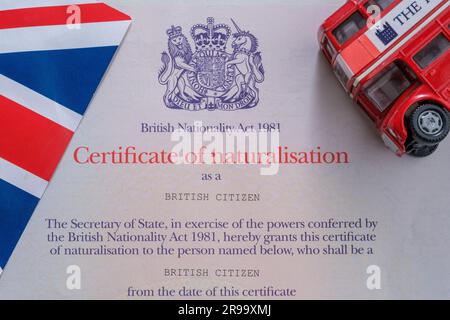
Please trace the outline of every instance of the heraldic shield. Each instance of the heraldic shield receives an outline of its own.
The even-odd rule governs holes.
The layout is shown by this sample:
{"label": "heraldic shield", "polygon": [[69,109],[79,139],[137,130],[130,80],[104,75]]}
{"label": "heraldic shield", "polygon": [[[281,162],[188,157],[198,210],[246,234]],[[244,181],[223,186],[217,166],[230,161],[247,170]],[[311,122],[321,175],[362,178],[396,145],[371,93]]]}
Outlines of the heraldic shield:
{"label": "heraldic shield", "polygon": [[[192,111],[212,110],[232,111],[256,107],[259,102],[259,88],[256,86],[264,81],[264,69],[262,63],[261,53],[257,51],[258,47],[258,40],[253,34],[247,31],[242,31],[235,22],[231,20],[237,31],[232,35],[231,27],[225,24],[215,24],[214,18],[207,18],[207,25],[201,24],[194,25],[191,29],[190,34],[195,46],[194,52],[181,26],[173,26],[167,31],[168,41],[168,51],[162,54],[163,66],[158,76],[159,83],[167,87],[164,96],[164,103],[168,108]],[[233,36],[233,43],[228,47],[229,38]]]}

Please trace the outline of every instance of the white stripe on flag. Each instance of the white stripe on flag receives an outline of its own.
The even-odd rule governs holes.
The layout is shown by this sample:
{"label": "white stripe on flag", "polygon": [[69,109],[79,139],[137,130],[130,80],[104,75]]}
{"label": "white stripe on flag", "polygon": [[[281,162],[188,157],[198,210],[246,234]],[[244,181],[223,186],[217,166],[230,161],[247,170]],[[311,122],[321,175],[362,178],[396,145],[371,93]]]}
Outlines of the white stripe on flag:
{"label": "white stripe on flag", "polygon": [[0,178],[13,185],[17,187],[38,198],[41,198],[44,192],[48,185],[48,182],[41,178],[1,158],[0,159]]}
{"label": "white stripe on flag", "polygon": [[67,5],[78,4],[91,3],[95,3],[99,1],[95,0],[29,0],[25,1],[21,0],[2,0],[0,4],[0,10],[7,10],[23,8],[38,7],[52,6]]}
{"label": "white stripe on flag", "polygon": [[39,114],[44,117],[49,119],[58,124],[74,132],[78,126],[83,116],[34,91],[0,74],[0,94],[13,101],[34,112]]}
{"label": "white stripe on flag", "polygon": [[36,27],[17,28],[0,30],[0,53],[7,53],[50,50],[54,50],[84,48],[110,46],[119,46],[130,24],[130,21],[115,21],[113,22],[101,22],[80,24],[79,29],[69,29],[67,25],[63,25]]}

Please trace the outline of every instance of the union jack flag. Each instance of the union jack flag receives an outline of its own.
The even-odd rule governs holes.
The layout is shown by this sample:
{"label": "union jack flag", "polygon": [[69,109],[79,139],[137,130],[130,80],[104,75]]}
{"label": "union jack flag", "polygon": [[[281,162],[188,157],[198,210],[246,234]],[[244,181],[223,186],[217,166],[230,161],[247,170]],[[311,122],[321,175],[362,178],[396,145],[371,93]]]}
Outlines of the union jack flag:
{"label": "union jack flag", "polygon": [[0,8],[0,270],[1,274],[47,186],[113,57],[128,29],[131,22],[130,17],[105,4],[91,0],[2,0]]}

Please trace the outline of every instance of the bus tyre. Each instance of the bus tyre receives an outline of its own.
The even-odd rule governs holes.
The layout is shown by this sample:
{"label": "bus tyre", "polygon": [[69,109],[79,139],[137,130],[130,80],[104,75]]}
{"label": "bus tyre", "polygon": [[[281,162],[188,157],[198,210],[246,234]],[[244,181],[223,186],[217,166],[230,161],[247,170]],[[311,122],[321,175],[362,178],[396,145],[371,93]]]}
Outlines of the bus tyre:
{"label": "bus tyre", "polygon": [[439,106],[432,104],[423,104],[415,109],[410,118],[410,127],[414,140],[433,146],[444,140],[447,136],[450,130],[450,118],[448,112]]}
{"label": "bus tyre", "polygon": [[412,146],[408,148],[407,153],[412,156],[416,157],[421,158],[429,156],[435,152],[438,148],[439,144],[431,145],[421,145],[413,144]]}

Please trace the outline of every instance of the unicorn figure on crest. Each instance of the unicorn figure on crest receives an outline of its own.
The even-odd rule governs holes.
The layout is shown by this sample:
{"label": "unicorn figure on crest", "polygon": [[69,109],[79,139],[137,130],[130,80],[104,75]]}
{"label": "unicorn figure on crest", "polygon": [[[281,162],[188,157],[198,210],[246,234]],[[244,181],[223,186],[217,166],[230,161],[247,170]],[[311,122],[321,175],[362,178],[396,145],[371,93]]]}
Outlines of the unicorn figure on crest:
{"label": "unicorn figure on crest", "polygon": [[260,52],[257,52],[258,46],[258,40],[253,34],[248,31],[243,31],[232,18],[231,20],[237,31],[234,35],[234,40],[232,44],[233,50],[232,59],[226,63],[226,68],[233,65],[235,66],[238,73],[235,80],[238,90],[236,94],[238,97],[242,97],[252,92],[255,98],[249,107],[253,107],[257,105],[259,101],[259,90],[255,84],[264,82],[265,77],[264,76],[265,72],[262,63],[262,57]]}
{"label": "unicorn figure on crest", "polygon": [[261,54],[258,50],[259,44],[254,34],[248,31],[243,31],[232,18],[231,20],[234,26],[218,22],[212,17],[208,17],[205,23],[197,23],[190,28],[191,43],[183,31],[183,27],[173,25],[166,31],[167,37],[167,50],[162,53],[161,60],[163,64],[158,74],[158,82],[166,88],[163,99],[165,106],[171,109],[190,111],[213,111],[217,110],[226,111],[244,110],[256,107],[260,100],[259,84],[263,82],[265,77]]}

